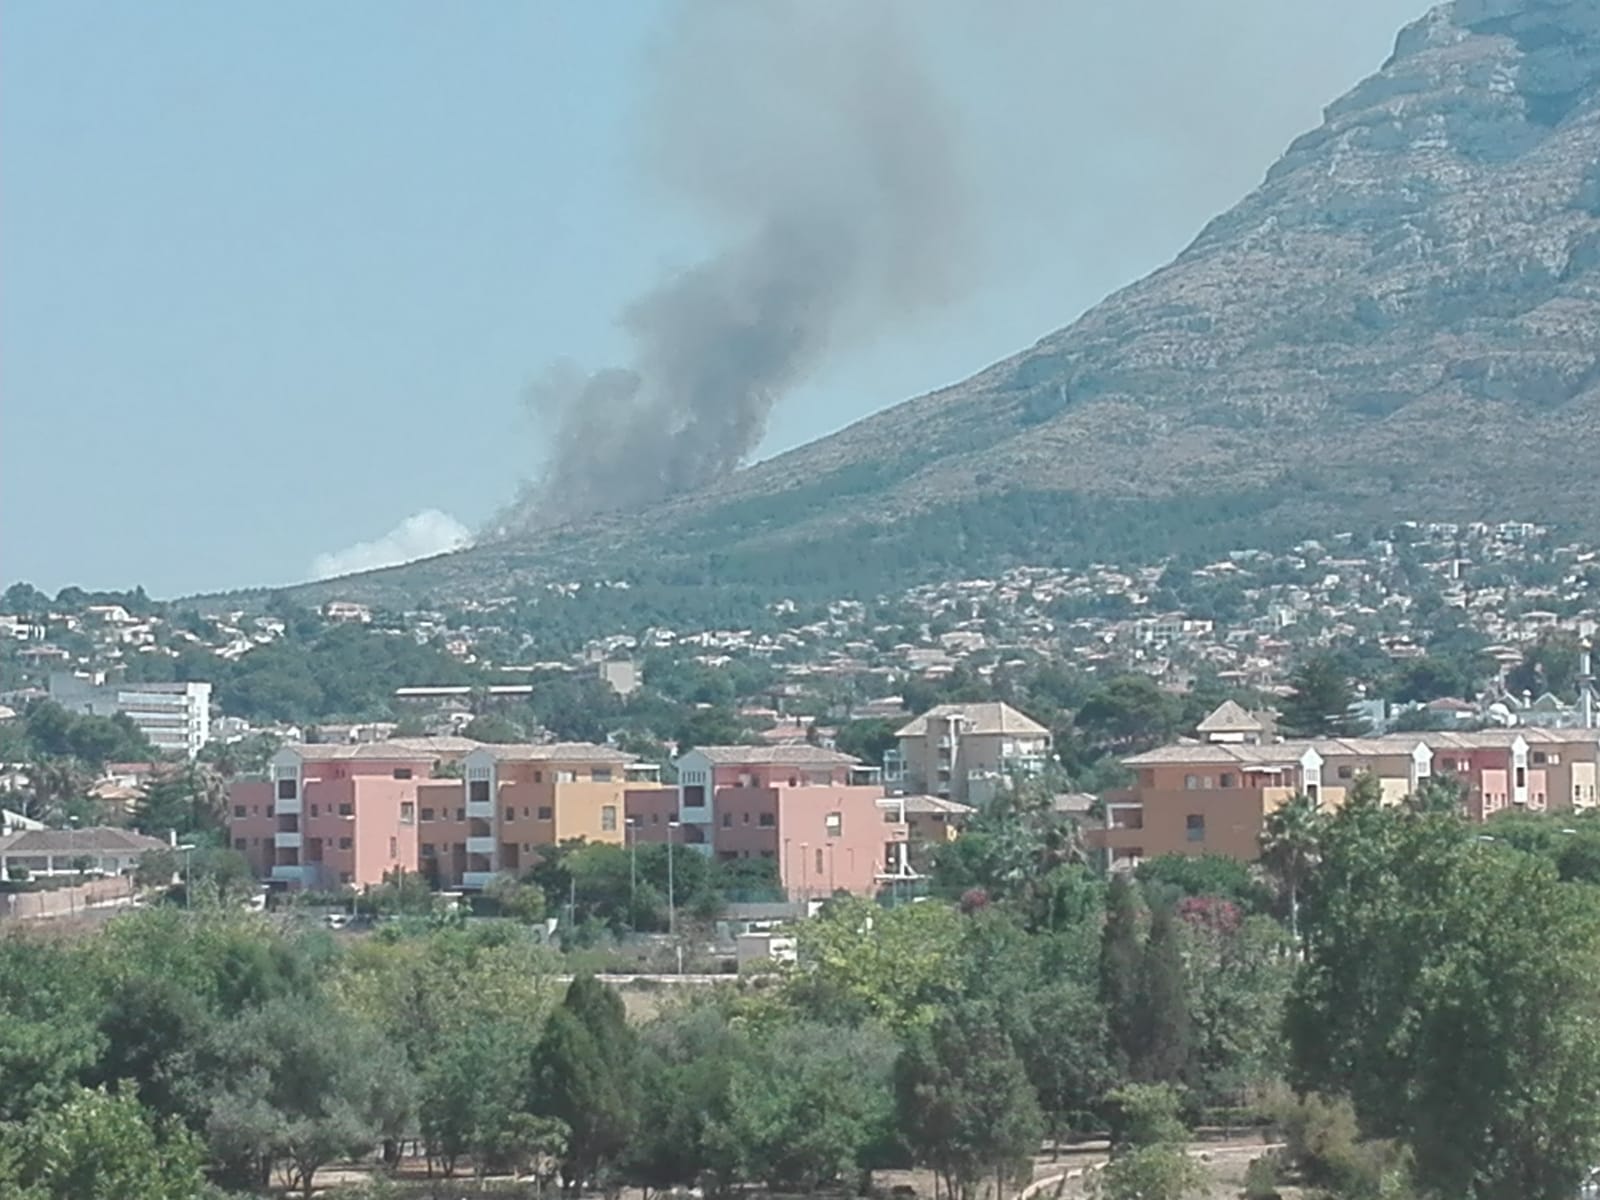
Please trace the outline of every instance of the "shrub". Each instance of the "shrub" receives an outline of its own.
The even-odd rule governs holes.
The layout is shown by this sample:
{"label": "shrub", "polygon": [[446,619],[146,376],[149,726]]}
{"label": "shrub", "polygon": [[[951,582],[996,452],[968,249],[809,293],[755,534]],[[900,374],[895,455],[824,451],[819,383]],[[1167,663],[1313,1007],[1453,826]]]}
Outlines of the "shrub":
{"label": "shrub", "polygon": [[1283,1164],[1277,1152],[1271,1152],[1251,1161],[1246,1170],[1243,1186],[1244,1200],[1279,1200],[1281,1194],[1279,1190],[1283,1175]]}

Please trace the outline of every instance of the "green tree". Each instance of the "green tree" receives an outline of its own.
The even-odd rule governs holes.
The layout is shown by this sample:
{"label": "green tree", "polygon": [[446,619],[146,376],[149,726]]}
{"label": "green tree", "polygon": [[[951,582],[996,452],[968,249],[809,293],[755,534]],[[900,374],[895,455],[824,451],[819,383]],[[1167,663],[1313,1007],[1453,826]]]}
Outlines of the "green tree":
{"label": "green tree", "polygon": [[1099,997],[1107,1016],[1110,1036],[1120,1070],[1125,1072],[1142,1051],[1137,1014],[1142,983],[1145,913],[1133,884],[1125,875],[1117,875],[1107,891],[1106,917],[1102,932],[1099,957]]}
{"label": "green tree", "polygon": [[1455,819],[1363,806],[1342,811],[1332,824],[1308,921],[1307,957],[1290,1006],[1290,1031],[1298,1082],[1305,1088],[1351,1096],[1363,1127],[1380,1137],[1397,1137],[1413,1151],[1419,1183],[1435,1193],[1479,1200],[1507,1196],[1544,1200],[1574,1195],[1583,1172],[1600,1156],[1600,1113],[1589,1099],[1600,1092],[1600,1009],[1592,982],[1600,965],[1600,896],[1584,885],[1561,883],[1552,863],[1494,842],[1481,842]]}
{"label": "green tree", "polygon": [[1233,858],[1217,854],[1188,855],[1180,854],[1165,854],[1144,860],[1137,868],[1136,876],[1148,892],[1173,900],[1196,897],[1211,897],[1231,901],[1247,911],[1260,912],[1270,908],[1271,893],[1248,865]]}
{"label": "green tree", "polygon": [[9,1167],[0,1160],[0,1192],[15,1200],[197,1200],[205,1188],[199,1144],[179,1123],[152,1121],[132,1093],[111,1094],[103,1090],[78,1089],[58,1107],[38,1112],[26,1122],[0,1132],[8,1147]]}
{"label": "green tree", "polygon": [[1134,1043],[1131,1064],[1134,1077],[1138,1080],[1176,1083],[1184,1080],[1189,1066],[1191,1034],[1182,934],[1172,910],[1159,906],[1151,911],[1148,931],[1139,968],[1138,987],[1134,1005]]}
{"label": "green tree", "polygon": [[1263,865],[1278,883],[1287,898],[1291,937],[1298,941],[1300,903],[1302,892],[1316,864],[1325,828],[1325,821],[1318,801],[1302,792],[1297,792],[1265,817],[1261,840]]}
{"label": "green tree", "polygon": [[1104,749],[1121,753],[1146,749],[1170,740],[1179,731],[1181,716],[1177,702],[1146,675],[1124,675],[1113,678],[1095,690],[1079,709],[1074,718],[1075,724],[1089,740]]}
{"label": "green tree", "polygon": [[842,1024],[871,1018],[898,1032],[926,1023],[957,994],[961,968],[961,916],[947,905],[931,903],[906,905],[886,910],[864,899],[832,900],[816,918],[803,924],[798,931],[801,968],[789,978],[789,1001],[796,1009]]}
{"label": "green tree", "polygon": [[479,1176],[493,1165],[493,1158],[525,1112],[526,1071],[531,1049],[524,1027],[501,1021],[447,1026],[429,1046],[419,1074],[419,1124],[429,1160],[438,1164],[447,1178],[454,1175],[460,1158],[470,1155]]}
{"label": "green tree", "polygon": [[1406,807],[1414,813],[1459,816],[1465,816],[1466,787],[1454,775],[1442,774],[1421,779],[1414,791],[1406,797]]}
{"label": "green tree", "polygon": [[397,1061],[374,1031],[342,1011],[302,998],[271,1001],[241,1015],[219,1031],[211,1050],[216,1077],[222,1081],[206,1125],[214,1155],[246,1180],[259,1179],[275,1165],[282,1164],[289,1184],[309,1200],[314,1192],[316,1171],[331,1161],[364,1152],[402,1126],[414,1102],[414,1082],[405,1063]]}
{"label": "green tree", "polygon": [[847,722],[840,726],[835,737],[835,745],[842,752],[853,755],[870,764],[881,765],[886,752],[898,745],[897,733],[898,723],[881,717]]}
{"label": "green tree", "polygon": [[1112,1158],[1093,1181],[1095,1194],[1107,1200],[1180,1200],[1203,1187],[1204,1175],[1184,1150],[1188,1132],[1179,1116],[1180,1100],[1176,1090],[1167,1084],[1131,1084],[1110,1093],[1106,1098],[1112,1125]]}
{"label": "green tree", "polygon": [[561,1167],[568,1188],[577,1189],[597,1179],[608,1178],[627,1147],[637,1125],[639,1102],[635,1041],[625,1019],[622,1002],[615,991],[586,975],[572,981],[561,1005],[552,1013],[534,1058],[537,1065],[532,1103],[542,1115],[562,1121],[570,1131]]}
{"label": "green tree", "polygon": [[1297,736],[1311,737],[1348,735],[1358,731],[1349,710],[1355,698],[1349,682],[1332,655],[1320,654],[1309,659],[1292,674],[1290,681],[1292,691],[1281,703],[1280,721],[1285,731]]}
{"label": "green tree", "polygon": [[474,717],[462,730],[462,736],[486,743],[514,743],[526,740],[527,734],[525,729],[502,714],[494,713],[483,713]]}
{"label": "green tree", "polygon": [[849,1177],[862,1164],[869,1145],[886,1141],[894,1110],[891,1083],[897,1048],[891,1036],[871,1027],[852,1029],[806,1023],[785,1026],[769,1033],[755,1050],[738,1060],[728,1080],[727,1102],[708,1134],[738,1165],[743,1176],[760,1181],[774,1192],[811,1192]]}
{"label": "green tree", "polygon": [[928,1029],[915,1030],[896,1066],[897,1113],[900,1131],[916,1160],[936,1171],[949,1197],[970,1200],[984,1180],[994,1179],[998,1198],[1006,1185],[1026,1178],[1042,1134],[1043,1121],[1021,1062],[987,1006],[945,1010]]}

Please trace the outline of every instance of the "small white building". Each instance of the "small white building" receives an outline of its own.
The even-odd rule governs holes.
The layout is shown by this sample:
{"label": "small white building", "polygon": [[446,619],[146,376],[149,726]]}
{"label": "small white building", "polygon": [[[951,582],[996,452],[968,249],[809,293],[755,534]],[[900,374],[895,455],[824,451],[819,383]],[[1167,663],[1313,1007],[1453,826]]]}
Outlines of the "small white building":
{"label": "small white building", "polygon": [[167,841],[127,830],[101,826],[82,829],[32,829],[15,832],[0,838],[0,878],[33,877],[86,873],[90,874],[117,875],[132,873],[143,855],[151,851],[171,848]]}

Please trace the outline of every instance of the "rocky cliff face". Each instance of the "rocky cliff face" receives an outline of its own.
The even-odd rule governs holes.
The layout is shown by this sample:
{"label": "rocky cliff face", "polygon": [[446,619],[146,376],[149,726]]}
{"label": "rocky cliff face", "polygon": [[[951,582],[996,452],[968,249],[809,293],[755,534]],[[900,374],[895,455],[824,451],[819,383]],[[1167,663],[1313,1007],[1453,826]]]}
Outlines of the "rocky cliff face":
{"label": "rocky cliff face", "polygon": [[[735,476],[707,494],[628,517],[544,536],[539,542],[482,549],[398,576],[431,586],[481,579],[490,589],[553,564],[619,562],[646,545],[735,560],[838,540],[891,544],[902,524],[960,517],[1005,495],[1066,500],[1074,522],[1150,513],[1142,536],[1186,536],[1170,514],[1221,503],[1247,526],[1301,529],[1397,517],[1543,519],[1600,529],[1591,476],[1600,442],[1600,3],[1595,0],[1456,0],[1404,29],[1384,67],[1327,108],[1323,124],[1295,141],[1252,194],[1211,222],[1174,262],[1109,298],[1067,328],[957,386],[894,407],[834,435]],[[1055,544],[1070,553],[1075,530],[1059,528]],[[1038,556],[1038,537],[1006,552]]]}

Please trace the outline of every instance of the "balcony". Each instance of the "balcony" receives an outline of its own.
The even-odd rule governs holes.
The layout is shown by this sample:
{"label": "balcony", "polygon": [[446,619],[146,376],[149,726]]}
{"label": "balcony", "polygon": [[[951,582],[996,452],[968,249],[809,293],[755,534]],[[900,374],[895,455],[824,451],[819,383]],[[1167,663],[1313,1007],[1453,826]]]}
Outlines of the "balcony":
{"label": "balcony", "polygon": [[496,872],[488,871],[467,871],[462,874],[462,887],[471,890],[480,890],[487,886],[495,877]]}
{"label": "balcony", "polygon": [[467,854],[492,856],[496,849],[496,839],[492,836],[470,836],[465,840]]}
{"label": "balcony", "polygon": [[297,865],[275,865],[270,868],[269,879],[275,882],[299,884],[306,884],[311,878],[315,868],[310,866],[295,864]]}
{"label": "balcony", "polygon": [[279,831],[274,833],[274,847],[278,849],[290,849],[297,850],[302,847],[303,835],[299,832],[289,832]]}
{"label": "balcony", "polygon": [[292,797],[278,797],[274,802],[275,813],[282,815],[299,815],[303,812],[302,799],[298,793]]}
{"label": "balcony", "polygon": [[475,801],[469,799],[465,806],[467,817],[471,819],[487,820],[492,821],[495,815],[495,803],[492,799]]}

